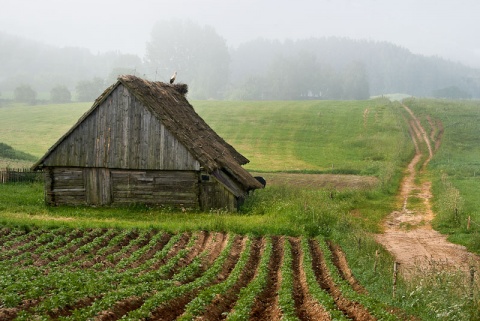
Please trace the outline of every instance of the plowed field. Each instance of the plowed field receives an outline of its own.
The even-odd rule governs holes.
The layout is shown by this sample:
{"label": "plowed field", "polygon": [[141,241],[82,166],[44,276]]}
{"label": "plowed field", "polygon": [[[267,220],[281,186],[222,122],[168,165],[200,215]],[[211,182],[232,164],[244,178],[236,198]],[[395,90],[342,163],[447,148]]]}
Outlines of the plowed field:
{"label": "plowed field", "polygon": [[35,228],[29,230],[3,227],[0,231],[0,320],[56,320],[192,320],[335,320],[350,319],[356,320],[399,319],[388,308],[373,300],[352,274],[339,246],[319,238],[307,239],[299,237],[269,236],[264,237],[201,231],[190,233],[170,234],[155,230],[119,229],[76,229],[64,227],[50,230]]}

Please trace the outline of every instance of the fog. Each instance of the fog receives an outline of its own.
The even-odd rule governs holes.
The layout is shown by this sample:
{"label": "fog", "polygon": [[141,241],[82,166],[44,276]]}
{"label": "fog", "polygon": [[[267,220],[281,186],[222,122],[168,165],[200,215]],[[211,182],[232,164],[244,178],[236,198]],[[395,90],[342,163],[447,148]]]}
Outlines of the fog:
{"label": "fog", "polygon": [[75,1],[55,0],[0,0],[0,31],[60,47],[70,46],[87,48],[93,53],[112,51],[135,54],[144,57],[152,29],[156,22],[171,19],[185,19],[204,25],[212,26],[220,36],[226,40],[228,46],[235,47],[244,42],[260,37],[279,40],[334,36],[379,41],[387,41],[405,48],[414,53],[430,56],[434,55],[480,68],[480,39],[477,34],[480,29],[480,2],[476,0],[327,0],[216,0],[138,0],[134,1],[90,0]]}

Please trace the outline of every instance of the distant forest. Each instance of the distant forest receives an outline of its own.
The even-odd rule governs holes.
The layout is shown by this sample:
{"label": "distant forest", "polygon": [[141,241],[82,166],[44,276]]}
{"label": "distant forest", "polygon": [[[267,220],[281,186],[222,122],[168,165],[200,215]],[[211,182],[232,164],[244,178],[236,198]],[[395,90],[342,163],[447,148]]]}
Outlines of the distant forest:
{"label": "distant forest", "polygon": [[0,99],[6,100],[6,93],[31,91],[46,93],[68,100],[88,101],[94,99],[121,74],[132,74],[152,80],[167,81],[174,70],[178,71],[177,81],[189,84],[189,97],[194,99],[269,100],[330,99],[367,99],[371,96],[395,93],[401,93],[415,96],[465,99],[480,98],[480,70],[437,57],[429,57],[413,54],[408,50],[390,43],[340,38],[313,38],[291,41],[257,39],[242,44],[235,48],[228,48],[225,40],[217,34],[213,28],[201,26],[191,22],[159,22],[152,30],[151,39],[146,45],[146,57],[114,52],[93,54],[86,48],[60,48],[17,37],[0,32]]}

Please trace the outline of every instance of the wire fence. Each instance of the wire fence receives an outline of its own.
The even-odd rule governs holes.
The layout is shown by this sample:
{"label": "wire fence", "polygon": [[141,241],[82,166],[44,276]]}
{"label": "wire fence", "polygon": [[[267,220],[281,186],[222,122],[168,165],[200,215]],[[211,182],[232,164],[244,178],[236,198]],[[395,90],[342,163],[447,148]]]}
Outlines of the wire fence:
{"label": "wire fence", "polygon": [[471,226],[473,226],[480,227],[480,224],[476,222],[472,219],[471,220],[471,216],[468,216],[467,221],[467,229],[470,230]]}
{"label": "wire fence", "polygon": [[33,182],[40,181],[43,177],[43,172],[39,171],[33,171],[28,168],[5,168],[0,170],[0,184],[12,183],[25,182]]}

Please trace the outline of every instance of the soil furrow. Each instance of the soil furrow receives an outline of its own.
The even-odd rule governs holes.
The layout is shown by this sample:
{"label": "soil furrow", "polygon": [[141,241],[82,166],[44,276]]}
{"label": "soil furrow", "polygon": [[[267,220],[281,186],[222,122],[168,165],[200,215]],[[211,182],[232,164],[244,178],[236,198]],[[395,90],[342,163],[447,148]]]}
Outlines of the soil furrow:
{"label": "soil furrow", "polygon": [[189,241],[191,236],[191,233],[190,233],[184,232],[186,233],[183,233],[179,241],[175,243],[168,253],[165,257],[159,260],[152,265],[149,270],[155,270],[162,266],[178,253],[181,250],[185,248]]}
{"label": "soil furrow", "polygon": [[134,296],[117,302],[111,309],[104,311],[100,312],[94,319],[96,321],[112,321],[120,319],[121,317],[125,315],[129,312],[137,309],[141,306],[146,298],[142,297]]}
{"label": "soil furrow", "polygon": [[[15,243],[8,247],[2,249],[2,252],[12,251],[14,256],[20,255],[24,252],[27,252],[32,250],[32,248],[30,248],[25,251],[24,251],[20,249],[19,251],[19,248],[29,243],[34,242],[38,239],[39,235],[40,235],[46,232],[44,231],[36,231],[28,234],[28,236],[24,239]],[[3,252],[2,254],[2,259],[9,259],[12,257],[10,256],[3,258]],[[46,242],[42,243],[45,244]]]}
{"label": "soil furrow", "polygon": [[[102,230],[98,232],[92,229],[91,231],[90,229],[88,236],[86,237],[80,242],[71,247],[70,248],[66,254],[74,253],[75,251],[83,246],[93,242],[97,237],[101,237],[102,234],[106,232],[106,229],[102,229]],[[79,262],[85,260],[89,255],[89,253],[83,253],[85,254],[72,256],[69,261],[62,265],[71,265],[72,262]],[[97,248],[95,251],[99,250]]]}
{"label": "soil furrow", "polygon": [[[82,268],[89,268],[93,266],[94,264],[98,262],[98,259],[92,258],[89,257],[92,255],[96,255],[96,257],[101,257],[95,254],[98,252],[98,251],[106,246],[110,240],[114,238],[117,234],[112,232],[109,236],[102,240],[102,241],[99,245],[95,246],[91,251],[91,253],[87,253],[84,255],[75,257],[74,260],[77,261],[81,261],[83,260],[82,264]],[[100,260],[104,260],[105,259],[102,255]],[[105,233],[109,232],[108,231],[108,230],[104,232]]]}
{"label": "soil furrow", "polygon": [[254,321],[275,320],[280,320],[281,314],[278,303],[278,292],[281,280],[281,270],[280,268],[283,261],[283,245],[284,239],[277,236],[272,236],[272,257],[269,263],[269,273],[266,287],[255,301],[251,311],[250,320]]}
{"label": "soil furrow", "polygon": [[198,319],[201,320],[224,320],[229,312],[231,311],[235,304],[240,290],[248,284],[253,278],[257,270],[260,259],[260,254],[264,246],[264,242],[261,238],[257,238],[252,241],[250,252],[250,256],[245,268],[242,272],[237,282],[226,293],[217,295],[210,305],[206,309],[205,313]]}
{"label": "soil furrow", "polygon": [[241,254],[245,249],[246,238],[242,236],[237,235],[229,255],[220,272],[215,280],[202,288],[198,288],[178,298],[176,298],[168,302],[156,310],[152,312],[152,316],[149,320],[160,320],[164,321],[169,320],[175,320],[178,316],[182,315],[185,310],[185,306],[194,298],[195,298],[202,289],[219,283],[223,281],[228,277],[235,266]]}
{"label": "soil furrow", "polygon": [[23,300],[21,304],[19,306],[12,308],[0,308],[0,320],[5,321],[14,320],[17,316],[18,313],[22,311],[28,311],[32,308],[39,304],[41,301],[41,299],[26,299],[28,300]]}
{"label": "soil furrow", "polygon": [[[142,236],[138,233],[135,237],[130,239],[130,241],[126,244],[121,246],[115,253],[119,252],[120,250],[121,252],[124,247],[127,247],[125,251],[119,255],[115,255],[115,257],[112,262],[112,266],[117,266],[122,260],[127,259],[136,251],[145,245],[148,244],[149,240],[149,236],[148,236],[143,240],[136,244],[131,245],[130,243],[132,243]],[[125,269],[120,269],[120,271],[121,271]]]}
{"label": "soil furrow", "polygon": [[336,305],[345,315],[353,320],[360,321],[371,321],[376,320],[360,303],[352,301],[344,297],[339,289],[332,279],[328,271],[323,254],[317,242],[310,239],[309,244],[313,260],[313,268],[318,282],[323,289],[329,292],[334,299]]}
{"label": "soil furrow", "polygon": [[305,272],[302,267],[303,265],[303,257],[304,255],[300,244],[301,240],[297,238],[288,238],[292,248],[292,267],[294,275],[293,294],[295,302],[296,314],[300,320],[317,321],[326,320],[330,320],[330,314],[314,299],[313,299],[309,293],[307,281]]}
{"label": "soil furrow", "polygon": [[[175,298],[161,307],[157,310],[153,312],[153,317],[148,320],[174,320],[175,318],[183,313],[186,304],[192,300],[198,293],[202,289],[196,289],[179,298]],[[116,303],[111,309],[100,312],[95,320],[117,320],[119,319],[131,311],[138,309],[152,293],[147,293],[140,297],[138,296],[127,298]],[[220,275],[230,272],[241,253],[243,241],[241,237],[237,236],[232,247],[229,257],[222,270],[218,278],[215,282],[217,283],[224,279]],[[217,242],[212,242],[212,246],[216,249],[216,257],[212,258],[212,262],[214,261],[226,244],[228,238],[225,234],[221,234],[223,237],[221,241]],[[188,242],[189,237],[188,237],[186,232],[180,241],[183,245],[179,244],[176,250],[172,249],[173,253],[178,253]],[[205,244],[209,245],[209,240]],[[167,259],[164,263],[168,262]]]}
{"label": "soil furrow", "polygon": [[12,231],[11,229],[7,228],[6,227],[6,231],[0,240],[0,246],[2,246],[6,243],[11,241],[16,238],[31,232],[31,231],[20,230],[16,230]]}
{"label": "soil furrow", "polygon": [[[127,258],[129,257],[137,251],[141,249],[149,243],[151,239],[155,234],[155,232],[151,231],[145,237],[143,240],[136,244],[130,247],[126,253],[121,257],[123,258]],[[123,271],[128,269],[132,267],[128,265],[119,271]]]}
{"label": "soil furrow", "polygon": [[343,279],[347,281],[356,292],[363,294],[367,294],[367,292],[354,276],[349,266],[346,258],[344,253],[340,247],[340,246],[329,241],[328,240],[328,245],[333,257],[333,262],[340,274]]}
{"label": "soil furrow", "polygon": [[[111,309],[103,311],[99,313],[95,320],[116,320],[131,311],[136,309],[140,307],[143,303],[152,293],[146,293],[141,296],[130,297],[122,300],[116,303]],[[189,255],[193,257],[202,251],[210,238],[211,238],[211,234],[205,232],[201,232],[195,246],[193,248]],[[162,237],[161,241],[157,243],[155,247],[157,250],[161,250],[171,237],[171,235],[165,233]],[[177,267],[186,266],[192,261],[191,260],[187,260]],[[153,254],[146,256],[144,262],[150,255],[150,257],[154,255],[154,252]],[[178,246],[178,250],[182,249]]]}
{"label": "soil furrow", "polygon": [[[136,268],[142,264],[146,261],[150,259],[159,251],[166,245],[172,236],[171,234],[162,232],[163,233],[161,239],[156,242],[154,246],[149,249],[139,260],[139,261],[133,264],[131,268]],[[161,232],[156,232],[159,233]]]}
{"label": "soil furrow", "polygon": [[[142,265],[144,263],[155,255],[156,252],[161,251],[162,248],[167,244],[171,237],[171,235],[167,233],[163,233],[159,241],[158,241],[139,258],[132,263],[130,265],[128,268],[132,269]],[[153,234],[152,237],[154,236]]]}
{"label": "soil furrow", "polygon": [[204,251],[207,254],[204,260],[203,265],[205,269],[212,265],[217,258],[223,250],[227,244],[228,240],[228,234],[225,233],[213,232],[206,245]]}
{"label": "soil furrow", "polygon": [[197,233],[196,232],[197,238],[193,246],[189,250],[189,251],[185,257],[179,259],[179,260],[176,264],[169,272],[165,277],[165,279],[169,279],[182,268],[186,266],[191,263],[196,256],[202,251],[208,238],[208,232],[202,231]]}
{"label": "soil furrow", "polygon": [[104,270],[108,268],[113,268],[118,262],[118,260],[114,260],[104,259],[116,253],[117,253],[122,250],[123,247],[128,246],[128,244],[137,238],[138,238],[139,234],[136,232],[130,232],[117,244],[113,246],[111,246],[111,248],[104,252],[100,256],[98,255],[91,260],[95,263],[102,263],[102,268],[101,266],[100,270]]}
{"label": "soil furrow", "polygon": [[53,257],[49,258],[41,258],[41,255],[33,253],[32,251],[32,255],[33,265],[37,267],[44,266],[48,264],[53,261],[57,260],[58,258],[66,253],[68,249],[65,249],[65,247],[69,246],[70,243],[77,239],[81,238],[85,235],[84,234],[88,232],[87,230],[75,230],[70,234],[68,238],[64,244],[60,244],[59,247],[51,250],[49,251],[54,251],[60,248],[63,248],[63,250]]}
{"label": "soil furrow", "polygon": [[47,312],[50,318],[55,320],[59,318],[60,317],[65,317],[71,315],[73,310],[88,306],[92,304],[96,299],[97,298],[91,297],[86,297],[79,300],[73,305],[68,305],[60,309],[58,309],[52,310]]}

